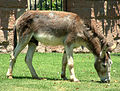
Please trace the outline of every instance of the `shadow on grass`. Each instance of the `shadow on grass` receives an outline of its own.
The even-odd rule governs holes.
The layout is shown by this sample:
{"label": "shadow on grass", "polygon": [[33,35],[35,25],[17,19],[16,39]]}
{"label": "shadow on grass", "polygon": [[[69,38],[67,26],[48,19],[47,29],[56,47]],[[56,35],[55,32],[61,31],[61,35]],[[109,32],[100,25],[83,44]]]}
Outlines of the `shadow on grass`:
{"label": "shadow on grass", "polygon": [[119,52],[118,54],[116,53],[114,54],[110,54],[113,56],[120,56]]}
{"label": "shadow on grass", "polygon": [[[45,77],[43,78],[38,77],[40,78],[34,78],[26,76],[27,77],[19,76],[13,76],[14,79],[30,79],[41,80],[45,80],[58,81],[64,81],[73,82],[69,80],[71,79],[64,80],[62,79],[50,78]],[[99,83],[103,83],[100,81],[88,80],[80,80],[80,82],[88,82]]]}
{"label": "shadow on grass", "polygon": [[98,83],[103,83],[105,82],[99,81],[95,81],[91,80],[91,82]]}
{"label": "shadow on grass", "polygon": [[103,83],[101,81],[89,80],[80,80],[80,82],[88,82],[99,83]]}
{"label": "shadow on grass", "polygon": [[14,79],[29,79],[42,80],[48,80],[59,81],[63,79],[50,78],[45,77],[43,78],[39,78],[41,77],[37,78],[34,78],[26,76],[27,77],[19,76],[13,76]]}
{"label": "shadow on grass", "polygon": [[34,79],[31,77],[27,77],[29,76],[24,77],[20,76],[13,76],[13,79]]}

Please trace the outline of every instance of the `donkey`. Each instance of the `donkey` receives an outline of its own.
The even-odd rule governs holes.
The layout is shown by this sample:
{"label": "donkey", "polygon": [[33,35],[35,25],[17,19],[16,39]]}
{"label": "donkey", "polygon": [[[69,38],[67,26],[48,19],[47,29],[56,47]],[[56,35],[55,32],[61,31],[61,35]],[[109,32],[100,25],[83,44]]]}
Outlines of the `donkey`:
{"label": "donkey", "polygon": [[[112,61],[110,57],[109,51],[111,51],[115,48],[116,44],[113,45],[113,46],[108,43],[107,41],[102,34],[101,34],[92,27],[89,26],[84,23],[83,21],[77,14],[69,12],[57,11],[36,11],[32,10],[26,12],[17,19],[15,24],[14,27],[14,35],[19,35],[18,38],[15,36],[14,37],[14,46],[15,48],[11,54],[10,59],[10,64],[8,69],[7,76],[10,79],[12,79],[12,73],[14,65],[16,61],[16,59],[19,54],[26,46],[28,43],[28,50],[25,59],[25,61],[30,71],[33,78],[38,78],[38,76],[32,64],[32,60],[36,47],[38,44],[39,41],[45,45],[53,45],[51,46],[63,45],[64,47],[64,52],[62,62],[62,69],[61,76],[64,80],[67,79],[65,74],[66,72],[66,65],[68,64],[69,69],[70,73],[70,80],[76,82],[80,81],[76,78],[74,71],[73,62],[73,48],[79,47],[80,46],[84,46],[88,48],[93,54],[95,57],[95,61],[94,66],[102,82],[110,82],[110,73]],[[17,42],[18,39],[19,40],[18,43]]]}

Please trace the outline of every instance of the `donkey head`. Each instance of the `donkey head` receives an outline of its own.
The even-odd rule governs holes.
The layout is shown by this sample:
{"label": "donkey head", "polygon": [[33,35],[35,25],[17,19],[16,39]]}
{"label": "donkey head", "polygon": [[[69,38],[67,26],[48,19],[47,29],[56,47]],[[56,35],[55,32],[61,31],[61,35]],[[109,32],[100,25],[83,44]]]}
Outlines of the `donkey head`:
{"label": "donkey head", "polygon": [[115,44],[111,46],[108,44],[106,44],[103,49],[102,49],[100,54],[98,58],[97,56],[95,62],[94,66],[97,72],[99,77],[100,77],[102,83],[103,82],[110,82],[110,74],[112,61],[110,57],[110,52],[108,51],[111,51],[116,48],[116,44]]}

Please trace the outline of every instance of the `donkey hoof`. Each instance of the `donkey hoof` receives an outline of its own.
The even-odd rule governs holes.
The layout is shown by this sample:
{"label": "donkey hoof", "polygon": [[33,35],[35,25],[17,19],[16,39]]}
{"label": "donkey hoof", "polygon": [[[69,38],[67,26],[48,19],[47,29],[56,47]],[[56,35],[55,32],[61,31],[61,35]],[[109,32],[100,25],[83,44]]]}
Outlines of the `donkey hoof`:
{"label": "donkey hoof", "polygon": [[67,77],[63,77],[65,78],[61,78],[64,80],[68,80]]}
{"label": "donkey hoof", "polygon": [[75,82],[81,82],[77,79],[75,80],[73,81]]}
{"label": "donkey hoof", "polygon": [[61,78],[64,80],[68,80],[66,76],[63,74],[61,74]]}
{"label": "donkey hoof", "polygon": [[70,79],[71,82],[81,82],[77,79]]}
{"label": "donkey hoof", "polygon": [[13,77],[11,76],[7,76],[8,79],[13,79]]}

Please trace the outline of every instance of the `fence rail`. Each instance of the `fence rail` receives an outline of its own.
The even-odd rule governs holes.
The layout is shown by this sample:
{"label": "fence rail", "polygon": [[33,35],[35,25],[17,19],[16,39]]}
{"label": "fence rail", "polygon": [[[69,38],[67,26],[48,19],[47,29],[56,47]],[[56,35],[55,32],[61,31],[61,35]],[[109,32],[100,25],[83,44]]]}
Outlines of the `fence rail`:
{"label": "fence rail", "polygon": [[[62,11],[63,9],[63,0],[29,0],[30,4],[30,10],[34,9],[35,10],[39,9],[40,10],[57,10]],[[34,2],[34,5],[31,3]],[[33,7],[34,7],[34,8],[33,9]]]}

